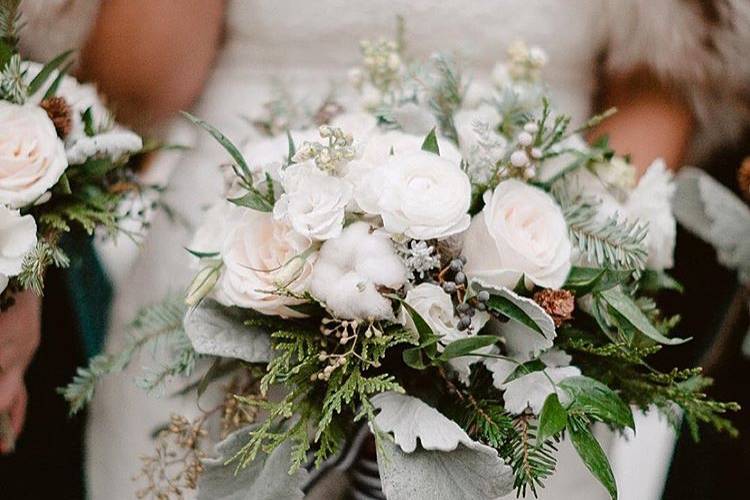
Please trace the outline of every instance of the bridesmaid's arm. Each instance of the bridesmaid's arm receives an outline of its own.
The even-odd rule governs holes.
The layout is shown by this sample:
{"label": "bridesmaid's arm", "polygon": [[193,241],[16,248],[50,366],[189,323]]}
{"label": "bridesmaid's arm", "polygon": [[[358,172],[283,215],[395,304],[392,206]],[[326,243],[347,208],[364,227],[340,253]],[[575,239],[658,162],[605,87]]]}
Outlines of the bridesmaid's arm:
{"label": "bridesmaid's arm", "polygon": [[615,106],[619,111],[594,129],[590,135],[592,140],[607,133],[610,139],[610,144],[616,151],[631,155],[631,160],[641,175],[654,159],[662,157],[670,169],[675,170],[681,166],[692,136],[694,121],[689,106],[676,91],[672,90],[661,84],[648,73],[640,71],[629,75],[605,78],[602,94],[602,110]]}
{"label": "bridesmaid's arm", "polygon": [[102,92],[107,95],[117,111],[119,120],[135,126],[151,126],[168,118],[179,110],[188,108],[199,95],[219,46],[223,24],[225,0],[106,0],[101,2],[99,15],[82,53],[81,73],[84,79],[95,81]]}

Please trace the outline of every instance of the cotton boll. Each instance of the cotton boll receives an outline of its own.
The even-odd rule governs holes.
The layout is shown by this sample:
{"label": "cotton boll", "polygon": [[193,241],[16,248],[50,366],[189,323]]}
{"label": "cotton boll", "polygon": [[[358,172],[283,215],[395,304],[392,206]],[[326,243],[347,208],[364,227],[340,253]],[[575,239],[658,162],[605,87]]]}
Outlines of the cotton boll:
{"label": "cotton boll", "polygon": [[311,293],[327,307],[335,316],[345,319],[394,319],[390,301],[377,292],[377,287],[382,286],[394,289],[400,289],[406,281],[407,270],[396,254],[387,235],[379,232],[371,232],[369,224],[362,222],[356,222],[345,228],[339,237],[328,240],[323,244],[311,278],[310,287]]}

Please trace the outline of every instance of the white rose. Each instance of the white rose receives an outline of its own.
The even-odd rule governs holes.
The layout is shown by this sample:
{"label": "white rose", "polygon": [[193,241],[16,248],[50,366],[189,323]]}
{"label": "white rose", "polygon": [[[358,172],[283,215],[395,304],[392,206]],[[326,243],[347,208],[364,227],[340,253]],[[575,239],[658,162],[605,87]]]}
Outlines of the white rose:
{"label": "white rose", "polygon": [[406,154],[393,156],[387,163],[370,171],[358,187],[355,196],[357,203],[365,212],[382,216],[384,229],[393,234],[403,234],[412,238],[423,240],[447,237],[465,231],[471,221],[468,212],[471,200],[471,186],[468,177],[458,164],[435,154],[421,150]]}
{"label": "white rose", "polygon": [[27,253],[33,249],[37,242],[36,231],[36,223],[31,215],[21,216],[19,211],[10,209],[0,205],[0,293],[4,290],[7,285],[9,277],[15,276],[21,272],[24,259]]}
{"label": "white rose", "polygon": [[355,222],[345,228],[339,237],[327,240],[321,248],[319,257],[315,264],[310,284],[310,292],[320,301],[337,317],[347,319],[394,319],[391,302],[378,291],[379,286],[395,290],[400,289],[406,281],[407,271],[401,260],[396,254],[388,235],[377,231],[373,232],[369,224],[362,222]]}
{"label": "white rose", "polygon": [[283,289],[296,295],[304,293],[307,289],[314,256],[308,255],[311,243],[309,239],[298,234],[285,224],[274,220],[273,216],[269,213],[252,210],[245,210],[228,231],[221,252],[224,268],[216,288],[216,300],[225,305],[253,309],[264,314],[286,317],[299,317],[304,316],[289,307],[305,301],[277,291]]}
{"label": "white rose", "polygon": [[53,124],[43,109],[33,105],[17,105],[2,101],[0,105],[0,203],[15,208],[19,208],[37,202],[50,188],[56,184],[68,165],[64,145],[57,135]]}
{"label": "white rose", "polygon": [[200,254],[209,254],[220,253],[223,245],[229,233],[237,223],[241,221],[242,217],[246,210],[244,208],[234,204],[224,199],[220,199],[215,203],[206,211],[201,224],[196,231],[188,247],[190,251]]}
{"label": "white rose", "polygon": [[274,206],[274,217],[278,220],[284,220],[294,228],[298,233],[316,240],[325,240],[336,237],[342,232],[346,207],[352,197],[352,186],[348,181],[328,174],[320,170],[312,160],[303,163],[290,165],[281,172],[281,182],[284,192]]}
{"label": "white rose", "polygon": [[539,286],[557,289],[564,284],[571,266],[571,246],[568,236],[568,230],[561,209],[547,192],[513,179],[501,182],[493,192],[486,192],[484,196],[485,208],[473,218],[470,228],[465,235],[463,253],[468,260],[464,270],[470,278],[477,278],[490,285],[513,288],[522,276]]}

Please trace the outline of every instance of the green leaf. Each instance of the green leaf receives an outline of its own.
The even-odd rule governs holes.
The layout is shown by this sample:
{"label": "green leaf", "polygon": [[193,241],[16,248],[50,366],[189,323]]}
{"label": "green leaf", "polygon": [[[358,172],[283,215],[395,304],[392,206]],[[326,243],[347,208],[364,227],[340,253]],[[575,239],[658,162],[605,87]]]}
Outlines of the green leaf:
{"label": "green leaf", "polygon": [[583,376],[577,376],[565,379],[558,384],[559,388],[567,394],[570,399],[569,412],[581,412],[607,423],[623,427],[635,428],[632,410],[615,392],[605,385],[593,379]]}
{"label": "green leaf", "polygon": [[274,208],[265,197],[255,190],[249,190],[246,194],[240,197],[228,199],[229,202],[239,206],[263,212],[271,212]]}
{"label": "green leaf", "polygon": [[86,136],[89,137],[96,135],[96,131],[95,126],[93,120],[93,114],[92,107],[88,107],[85,111],[81,113],[81,118],[84,125],[84,131]]}
{"label": "green leaf", "polygon": [[653,340],[659,343],[669,345],[675,345],[682,344],[690,340],[690,338],[686,339],[676,338],[669,338],[663,335],[650,321],[631,298],[624,293],[618,288],[612,288],[599,293],[605,302],[616,311],[636,329]]}
{"label": "green leaf", "polygon": [[537,434],[537,440],[540,443],[560,433],[565,429],[567,420],[567,412],[560,402],[556,393],[548,395],[542,408],[539,418],[539,424]]}
{"label": "green leaf", "polygon": [[288,166],[292,163],[292,159],[296,152],[296,148],[293,137],[292,138],[291,132],[288,130],[286,131],[288,144],[288,149],[287,166]]}
{"label": "green leaf", "polygon": [[570,272],[563,288],[573,291],[579,296],[581,296],[599,291],[603,291],[614,287],[626,281],[633,273],[629,270],[613,270],[600,268],[584,267],[573,267]]}
{"label": "green leaf", "polygon": [[213,126],[187,112],[182,112],[182,114],[192,122],[207,131],[229,154],[241,170],[245,180],[248,184],[252,184],[252,174],[243,156],[238,149],[226,136]]}
{"label": "green leaf", "polygon": [[524,325],[541,334],[545,335],[544,331],[541,328],[532,318],[517,305],[505,297],[495,295],[491,295],[487,305],[488,308]]}
{"label": "green leaf", "polygon": [[15,52],[13,47],[12,47],[4,40],[0,39],[0,70],[4,70],[6,66]]}
{"label": "green leaf", "polygon": [[652,292],[657,292],[661,290],[672,290],[680,293],[684,293],[684,288],[681,283],[680,283],[664,271],[643,270],[639,283],[641,290]]}
{"label": "green leaf", "polygon": [[59,179],[57,185],[57,189],[60,194],[64,195],[68,195],[72,194],[72,192],[70,184],[69,179],[66,173],[63,173]]}
{"label": "green leaf", "polygon": [[96,178],[98,179],[103,177],[110,171],[117,166],[108,158],[96,158],[88,160],[75,169],[79,171],[89,178]]}
{"label": "green leaf", "polygon": [[540,359],[535,359],[518,365],[514,370],[503,382],[503,384],[509,383],[519,378],[534,372],[542,371],[547,367]]}
{"label": "green leaf", "polygon": [[221,252],[201,252],[189,249],[190,248],[185,247],[185,250],[191,254],[192,255],[198,258],[214,258],[219,256]]}
{"label": "green leaf", "polygon": [[33,95],[41,88],[52,73],[56,69],[64,63],[73,51],[69,50],[59,55],[44,65],[40,71],[28,85],[28,95]]}
{"label": "green leaf", "polygon": [[59,71],[57,76],[45,93],[43,97],[45,99],[53,97],[56,93],[62,81],[65,77],[72,66],[73,62],[72,61],[67,64]]}
{"label": "green leaf", "polygon": [[491,335],[476,335],[469,337],[460,339],[450,343],[445,348],[439,359],[445,361],[458,357],[468,355],[482,348],[492,345],[498,341],[498,337]]}
{"label": "green leaf", "polygon": [[428,367],[430,363],[425,360],[425,356],[421,346],[416,346],[404,350],[402,354],[402,358],[405,364],[411,368],[418,370],[422,370]]}
{"label": "green leaf", "polygon": [[439,155],[440,153],[435,128],[433,127],[431,131],[428,133],[423,142],[421,148],[423,151],[427,151]]}
{"label": "green leaf", "polygon": [[571,441],[586,466],[607,490],[613,500],[616,500],[618,496],[616,482],[606,455],[586,424],[586,423],[571,417],[568,421],[567,427]]}

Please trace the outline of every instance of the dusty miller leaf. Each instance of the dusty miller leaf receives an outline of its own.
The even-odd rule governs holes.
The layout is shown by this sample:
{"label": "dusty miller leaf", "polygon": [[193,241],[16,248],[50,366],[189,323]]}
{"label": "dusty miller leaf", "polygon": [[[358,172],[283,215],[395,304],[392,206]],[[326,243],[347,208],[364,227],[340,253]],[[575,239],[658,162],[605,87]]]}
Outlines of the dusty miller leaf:
{"label": "dusty miller leaf", "polygon": [[195,307],[187,312],[184,322],[184,329],[191,341],[195,351],[201,354],[237,359],[253,363],[270,361],[272,355],[270,337],[266,332],[258,328],[245,325],[242,316],[236,309],[225,307],[212,300],[205,300]]}
{"label": "dusty miller leaf", "polygon": [[236,465],[226,463],[236,455],[249,439],[249,435],[255,426],[248,426],[231,434],[216,447],[218,457],[202,460],[205,468],[199,482],[198,500],[300,500],[305,498],[300,486],[306,481],[307,472],[303,467],[293,474],[288,474],[292,444],[289,440],[278,446],[270,455],[261,454],[245,468],[237,469]]}

